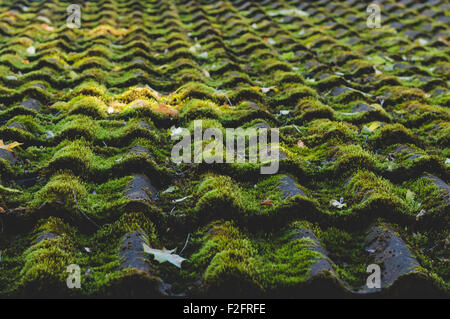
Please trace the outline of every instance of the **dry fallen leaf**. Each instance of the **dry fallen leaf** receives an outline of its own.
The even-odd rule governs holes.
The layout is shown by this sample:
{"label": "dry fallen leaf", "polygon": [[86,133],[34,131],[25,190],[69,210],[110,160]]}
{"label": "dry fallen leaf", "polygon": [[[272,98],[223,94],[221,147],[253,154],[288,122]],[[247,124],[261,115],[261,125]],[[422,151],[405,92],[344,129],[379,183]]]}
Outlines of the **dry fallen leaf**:
{"label": "dry fallen leaf", "polygon": [[169,262],[179,268],[181,268],[181,264],[186,260],[180,256],[173,253],[177,250],[176,249],[172,250],[168,250],[164,249],[163,250],[153,249],[148,246],[145,244],[143,244],[143,248],[145,252],[153,255],[156,261],[160,263]]}
{"label": "dry fallen leaf", "polygon": [[264,200],[261,204],[263,206],[273,206],[273,201],[269,199]]}
{"label": "dry fallen leaf", "polygon": [[305,145],[303,141],[301,140],[299,140],[297,144],[299,146],[297,147],[304,148],[305,146]]}
{"label": "dry fallen leaf", "polygon": [[46,24],[42,24],[41,26],[44,30],[49,31],[54,31],[55,29],[55,28]]}
{"label": "dry fallen leaf", "polygon": [[178,115],[178,111],[175,109],[173,109],[168,106],[164,104],[158,104],[158,106],[156,110],[157,111],[159,112],[167,115],[174,116],[174,117]]}
{"label": "dry fallen leaf", "polygon": [[445,38],[441,36],[442,37],[438,37],[438,41],[442,42],[448,46],[450,46],[450,41],[446,40]]}
{"label": "dry fallen leaf", "polygon": [[341,209],[347,206],[346,204],[340,201],[338,201],[334,199],[330,201],[330,205],[338,208]]}
{"label": "dry fallen leaf", "polygon": [[0,140],[0,149],[3,149],[8,151],[13,152],[13,148],[14,148],[18,146],[23,145],[23,143],[14,142],[10,144],[6,145],[4,144],[3,140]]}
{"label": "dry fallen leaf", "polygon": [[420,221],[426,214],[426,212],[423,208],[416,217],[416,221]]}

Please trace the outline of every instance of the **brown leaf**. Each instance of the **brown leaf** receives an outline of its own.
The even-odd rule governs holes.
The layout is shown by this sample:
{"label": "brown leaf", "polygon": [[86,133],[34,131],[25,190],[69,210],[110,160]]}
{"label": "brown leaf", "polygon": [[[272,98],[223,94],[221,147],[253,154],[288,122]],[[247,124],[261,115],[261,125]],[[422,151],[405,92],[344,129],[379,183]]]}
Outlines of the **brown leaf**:
{"label": "brown leaf", "polygon": [[55,29],[55,28],[46,24],[42,24],[41,26],[44,30],[49,31],[54,31]]}
{"label": "brown leaf", "polygon": [[273,206],[273,201],[269,199],[264,200],[261,204],[263,206],[269,206],[267,207]]}
{"label": "brown leaf", "polygon": [[158,104],[158,106],[156,110],[157,111],[164,114],[172,116],[174,116],[174,117],[178,115],[178,111],[175,109],[171,108],[165,104]]}

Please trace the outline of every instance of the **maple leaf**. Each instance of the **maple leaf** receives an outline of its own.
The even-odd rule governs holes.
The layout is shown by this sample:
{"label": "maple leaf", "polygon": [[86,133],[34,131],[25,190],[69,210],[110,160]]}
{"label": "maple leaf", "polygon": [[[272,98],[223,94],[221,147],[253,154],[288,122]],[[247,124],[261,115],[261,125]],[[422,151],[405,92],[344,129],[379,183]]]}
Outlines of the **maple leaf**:
{"label": "maple leaf", "polygon": [[174,265],[179,268],[181,268],[181,264],[186,260],[180,256],[173,253],[177,250],[176,249],[172,250],[167,250],[164,248],[163,250],[153,249],[148,246],[144,243],[143,246],[144,252],[151,254],[155,257],[153,258],[160,263],[168,262]]}
{"label": "maple leaf", "polygon": [[4,140],[0,140],[0,149],[3,149],[8,151],[13,152],[13,148],[17,147],[18,146],[23,145],[23,143],[16,142],[10,143],[12,144],[7,144],[5,145],[3,141]]}

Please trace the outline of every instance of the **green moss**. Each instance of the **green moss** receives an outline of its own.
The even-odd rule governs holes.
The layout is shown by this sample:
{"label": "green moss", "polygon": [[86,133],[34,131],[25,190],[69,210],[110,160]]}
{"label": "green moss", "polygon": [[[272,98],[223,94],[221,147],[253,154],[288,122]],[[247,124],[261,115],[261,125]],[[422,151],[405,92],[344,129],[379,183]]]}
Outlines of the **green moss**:
{"label": "green moss", "polygon": [[366,267],[371,263],[370,256],[366,251],[363,246],[365,242],[365,233],[350,233],[334,227],[322,230],[318,227],[314,227],[314,231],[320,241],[324,246],[334,264],[336,273],[338,277],[353,287],[362,287],[366,282],[367,276]]}
{"label": "green moss", "polygon": [[249,242],[232,223],[228,222],[223,224],[216,224],[211,227],[210,234],[204,237],[205,243],[199,252],[193,255],[190,260],[192,264],[197,267],[205,269],[203,277],[203,283],[207,291],[215,295],[230,295],[234,292],[237,295],[243,296],[252,294],[258,286],[258,274],[256,268],[256,251]]}
{"label": "green moss", "polygon": [[412,131],[406,128],[400,124],[388,124],[377,130],[369,137],[369,141],[373,142],[376,147],[381,147],[394,144],[403,143],[413,143],[417,140],[415,136]]}
{"label": "green moss", "polygon": [[243,206],[241,193],[238,187],[233,182],[231,178],[227,176],[207,176],[197,188],[196,193],[196,197],[198,197],[196,208],[203,214],[210,217],[219,218],[228,218],[237,214],[241,211]]}
{"label": "green moss", "polygon": [[156,96],[154,91],[148,88],[132,87],[126,91],[121,94],[117,96],[117,100],[118,100],[125,103],[130,103],[136,100],[142,99],[147,100],[155,100]]}
{"label": "green moss", "polygon": [[104,102],[100,99],[96,97],[90,96],[82,96],[84,95],[76,97],[69,102],[69,106],[70,114],[82,114],[94,117],[95,118],[101,118],[105,117],[108,108]]}
{"label": "green moss", "polygon": [[60,174],[54,175],[46,185],[36,193],[31,205],[33,207],[38,207],[44,203],[51,203],[57,201],[61,201],[66,208],[70,210],[74,210],[76,206],[74,195],[74,191],[77,198],[82,201],[87,195],[86,189],[82,182],[75,176],[69,173],[64,173]]}
{"label": "green moss", "polygon": [[309,145],[316,145],[320,144],[324,142],[337,143],[339,144],[354,140],[356,136],[357,127],[356,127],[344,122],[331,121],[327,119],[321,119],[312,121],[309,125],[308,134],[305,138],[305,142]]}
{"label": "green moss", "polygon": [[20,272],[20,280],[18,284],[24,294],[29,295],[43,296],[70,295],[70,291],[67,287],[66,280],[68,276],[67,269],[68,266],[75,263],[75,246],[74,248],[72,237],[65,233],[66,231],[72,233],[71,228],[60,220],[56,218],[51,218],[40,226],[36,227],[35,232],[37,234],[45,232],[51,233],[58,236],[50,240],[44,240],[33,245],[23,253],[23,267]]}
{"label": "green moss", "polygon": [[225,96],[219,93],[215,90],[203,84],[191,82],[177,89],[176,93],[171,95],[169,101],[171,105],[175,105],[188,98],[204,99],[208,99],[214,102],[220,103],[220,101],[225,101]]}
{"label": "green moss", "polygon": [[67,289],[66,280],[68,275],[66,271],[68,265],[72,264],[74,259],[70,252],[68,252],[71,248],[68,238],[63,237],[49,241],[44,241],[34,246],[27,251],[24,258],[25,264],[21,272],[21,290],[30,294],[43,295],[49,294],[52,295],[60,294],[67,295]]}
{"label": "green moss", "polygon": [[426,98],[426,94],[422,90],[415,88],[409,88],[398,86],[393,86],[389,87],[387,86],[381,88],[377,93],[377,95],[382,95],[384,94],[387,99],[389,106],[393,105],[400,104],[406,101],[418,101],[423,102]]}
{"label": "green moss", "polygon": [[74,139],[78,139],[83,138],[87,140],[93,140],[96,136],[99,128],[97,122],[93,120],[88,116],[80,114],[66,117],[65,119],[58,123],[55,129],[59,134],[58,138],[62,139],[65,138]]}
{"label": "green moss", "polygon": [[13,170],[11,164],[7,161],[2,158],[0,158],[0,179],[3,178],[5,178],[7,176],[12,176],[13,174]]}
{"label": "green moss", "polygon": [[92,185],[90,187],[93,191],[89,193],[82,203],[82,206],[90,211],[90,215],[94,217],[98,220],[110,219],[118,215],[122,206],[130,201],[124,197],[124,191],[131,181],[133,177],[129,176],[124,178],[114,179],[98,186]]}
{"label": "green moss", "polygon": [[300,99],[310,97],[317,97],[317,92],[313,89],[307,86],[300,85],[296,84],[290,84],[285,87],[283,91],[276,95],[270,100],[270,104],[277,107],[281,105],[286,106],[295,106]]}
{"label": "green moss", "polygon": [[289,72],[277,71],[274,76],[275,84],[276,82],[277,86],[282,86],[289,83],[297,83],[301,84],[305,83],[303,78],[300,74],[292,72]]}
{"label": "green moss", "polygon": [[75,174],[80,175],[84,175],[88,174],[90,169],[92,165],[93,157],[94,156],[90,148],[86,146],[87,143],[83,140],[76,140],[72,142],[64,142],[59,145],[57,150],[50,161],[49,166],[54,171],[61,169],[68,169],[72,170]]}
{"label": "green moss", "polygon": [[38,134],[43,134],[44,132],[44,128],[35,117],[28,115],[19,115],[14,117],[8,121],[7,125],[9,125],[13,123],[19,123],[23,124],[28,131]]}
{"label": "green moss", "polygon": [[319,89],[324,90],[329,90],[333,88],[345,85],[346,83],[345,79],[340,76],[336,75],[332,75],[332,76],[327,77],[316,84]]}
{"label": "green moss", "polygon": [[[367,171],[358,171],[351,179],[346,186],[346,197],[350,198],[355,205],[354,209],[358,210],[363,208],[369,211],[374,211],[380,214],[389,215],[397,213],[410,213],[407,204],[404,199],[402,199],[395,195],[396,191],[393,186],[388,180],[378,177],[374,173]],[[390,212],[386,211],[383,211],[383,207],[391,210]]]}
{"label": "green moss", "polygon": [[294,121],[297,123],[302,123],[302,122],[317,118],[324,118],[333,119],[334,115],[333,109],[323,104],[315,98],[310,97],[308,98],[304,98],[299,100],[298,104],[295,109],[294,114],[296,117]]}
{"label": "green moss", "polygon": [[35,228],[34,232],[37,236],[43,233],[51,233],[58,236],[61,236],[65,234],[73,234],[74,232],[72,227],[65,223],[59,218],[55,217],[51,217],[47,219],[39,221],[36,227]]}
{"label": "green moss", "polygon": [[445,193],[438,188],[428,177],[422,177],[415,180],[408,181],[403,183],[405,189],[411,190],[414,194],[414,200],[416,203],[420,203],[420,209],[424,209],[428,214],[435,215],[435,218],[442,214],[445,218],[445,211],[448,206],[444,200]]}
{"label": "green moss", "polygon": [[156,227],[144,213],[125,213],[117,221],[101,228],[94,236],[93,241],[98,244],[99,249],[103,247],[108,251],[112,248],[117,249],[119,245],[119,241],[125,234],[137,231],[141,231],[146,235],[146,239],[152,247],[159,247],[159,241],[156,232]]}
{"label": "green moss", "polygon": [[192,99],[187,102],[184,106],[179,116],[186,120],[196,120],[204,118],[214,119],[218,119],[220,115],[219,107],[214,103],[208,100],[204,100]]}
{"label": "green moss", "polygon": [[269,290],[275,290],[283,288],[291,288],[303,284],[307,281],[311,265],[315,263],[317,258],[325,258],[321,254],[310,249],[314,244],[312,240],[308,238],[303,238],[283,244],[281,247],[274,247],[274,250],[269,253],[264,262],[261,270],[264,279],[264,283]]}
{"label": "green moss", "polygon": [[350,172],[355,171],[359,169],[370,169],[375,167],[376,163],[373,155],[368,152],[364,150],[358,145],[349,145],[340,147],[336,153],[337,160],[333,163],[332,168],[338,172]]}
{"label": "green moss", "polygon": [[105,96],[106,92],[106,87],[94,81],[85,81],[74,89],[71,95],[75,97],[80,95],[91,96],[96,96],[101,97]]}

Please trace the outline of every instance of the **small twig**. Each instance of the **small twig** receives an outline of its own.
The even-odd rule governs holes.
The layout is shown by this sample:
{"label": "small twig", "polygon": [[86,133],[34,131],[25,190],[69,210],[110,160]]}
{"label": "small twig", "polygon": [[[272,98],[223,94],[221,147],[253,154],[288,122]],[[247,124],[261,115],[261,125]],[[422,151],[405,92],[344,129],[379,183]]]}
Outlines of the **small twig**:
{"label": "small twig", "polygon": [[228,96],[229,95],[225,95],[228,101],[230,106],[233,107],[234,107],[231,101]]}
{"label": "small twig", "polygon": [[98,228],[99,228],[99,225],[97,224],[82,211],[78,203],[75,192],[73,189],[73,193],[74,199],[76,203],[78,209],[85,218]]}
{"label": "small twig", "polygon": [[183,248],[179,254],[181,257],[181,255],[184,251],[188,244],[190,237],[190,233],[188,233],[187,239],[185,244]]}
{"label": "small twig", "polygon": [[169,214],[171,214],[175,211],[176,207],[176,204],[171,210]]}

